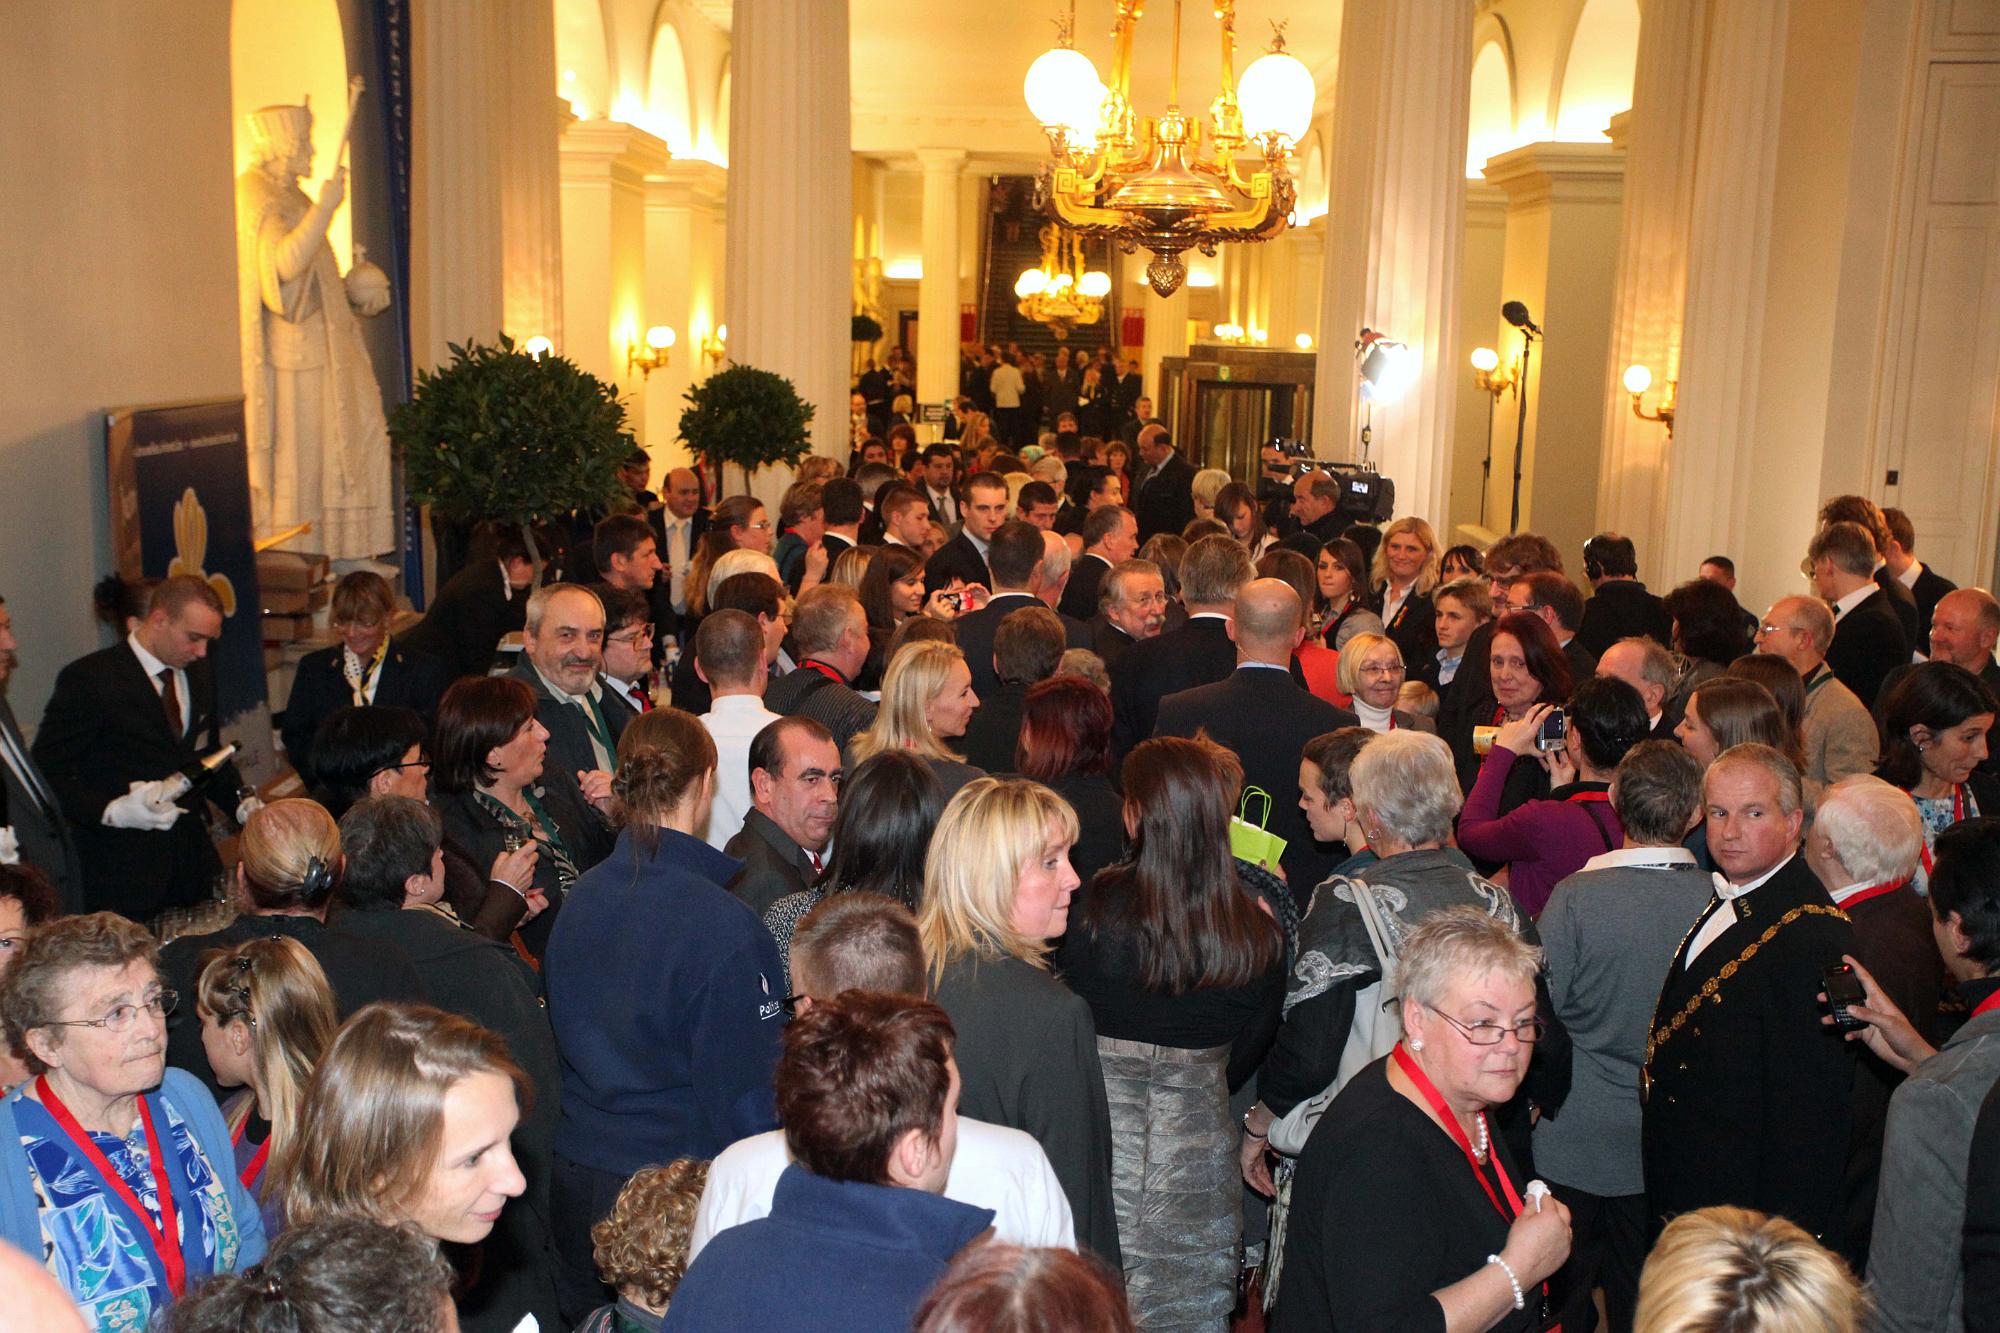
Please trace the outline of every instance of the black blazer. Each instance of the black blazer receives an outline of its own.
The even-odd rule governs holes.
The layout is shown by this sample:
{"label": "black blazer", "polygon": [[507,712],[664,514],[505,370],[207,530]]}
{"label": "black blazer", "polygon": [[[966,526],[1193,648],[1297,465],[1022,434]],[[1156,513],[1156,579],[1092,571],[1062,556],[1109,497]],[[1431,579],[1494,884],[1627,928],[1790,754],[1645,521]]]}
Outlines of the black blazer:
{"label": "black blazer", "polygon": [[1914,645],[1924,643],[1927,637],[1928,617],[1920,617],[1917,599],[1913,591],[1902,584],[1883,563],[1875,572],[1874,581],[1888,600],[1890,607],[1900,622],[1910,643]]}
{"label": "black blazer", "polygon": [[[338,644],[308,654],[299,661],[283,718],[281,733],[288,758],[310,788],[315,778],[310,767],[310,746],[318,729],[328,716],[352,704],[352,695],[343,673],[343,648]],[[444,663],[427,652],[404,645],[392,644],[383,660],[374,699],[375,706],[410,708],[429,722],[451,678]]]}
{"label": "black blazer", "polygon": [[1111,566],[1102,556],[1086,551],[1072,566],[1069,578],[1060,601],[1059,608],[1063,614],[1086,621],[1097,615],[1103,581]]}
{"label": "black blazer", "polygon": [[1120,655],[1117,665],[1110,670],[1114,713],[1113,748],[1119,759],[1154,733],[1160,701],[1169,695],[1224,679],[1236,668],[1237,654],[1225,620],[1211,617],[1191,620],[1150,639],[1133,643]]}
{"label": "black blazer", "polygon": [[725,845],[724,852],[744,863],[724,887],[755,910],[760,920],[779,899],[803,891],[816,877],[806,852],[763,812],[753,808],[746,813],[744,825]]}
{"label": "black blazer", "polygon": [[1819,1021],[1823,971],[1856,950],[1854,930],[1798,853],[1769,880],[1735,901],[1736,921],[1684,967],[1686,947],[1720,903],[1713,899],[1678,947],[1653,1015],[1649,1088],[1642,1111],[1642,1152],[1652,1236],[1675,1214],[1722,1203],[1785,1216],[1828,1245],[1840,1241],[1841,1200],[1850,1139],[1855,1047]]}
{"label": "black blazer", "polygon": [[221,866],[201,813],[208,797],[232,812],[241,778],[231,761],[180,803],[190,812],[165,831],[115,829],[100,822],[106,805],[127,793],[131,782],[165,778],[221,745],[213,669],[205,658],[187,667],[186,733],[173,736],[159,696],[129,645],[121,642],[68,664],[59,674],[32,751],[67,817],[82,864],[84,910],[112,910],[141,921],[169,907],[204,901]]}
{"label": "black blazer", "polygon": [[1021,727],[1027,684],[1002,685],[996,684],[992,690],[980,693],[980,703],[962,737],[945,744],[963,755],[970,765],[990,773],[1010,772],[1015,768],[1015,750]]}
{"label": "black blazer", "polygon": [[[526,683],[535,694],[537,719],[549,733],[543,778],[544,783],[557,773],[574,788],[576,772],[596,770],[599,766],[583,713],[576,707],[553,696],[524,652],[508,676]],[[600,686],[600,707],[609,734],[614,758],[618,741],[635,712],[612,696],[609,686]]]}
{"label": "black blazer", "polygon": [[[1004,593],[996,596],[984,607],[961,616],[953,622],[955,641],[964,653],[972,673],[974,691],[984,704],[988,695],[998,689],[1000,684],[993,665],[994,642],[1000,622],[1012,612],[1046,605],[1040,598],[1024,593]],[[1086,626],[1065,613],[1058,613],[1064,627],[1066,647],[1090,647],[1090,635]]]}
{"label": "black blazer", "polygon": [[1577,638],[1594,657],[1601,657],[1608,648],[1623,638],[1643,636],[1652,638],[1663,646],[1672,646],[1672,618],[1665,609],[1663,600],[1646,589],[1643,583],[1629,579],[1611,579],[1598,586],[1586,603]]}
{"label": "black blazer", "polygon": [[1927,645],[1928,630],[1933,612],[1940,599],[1957,588],[1956,584],[1940,575],[1926,564],[1911,589],[1918,611],[1919,628],[1912,641],[1914,645]]}
{"label": "black blazer", "polygon": [[1356,716],[1302,689],[1286,670],[1242,665],[1220,681],[1169,695],[1159,705],[1155,735],[1191,737],[1200,731],[1235,753],[1243,765],[1245,786],[1258,786],[1270,794],[1269,830],[1289,840],[1283,861],[1288,883],[1303,900],[1333,864],[1315,850],[1309,824],[1300,808],[1299,766],[1301,750],[1312,738],[1356,723]]}
{"label": "black blazer", "polygon": [[509,597],[497,561],[475,560],[452,576],[438,591],[423,619],[399,637],[398,643],[426,653],[444,663],[452,678],[486,674],[491,668],[501,637],[524,629],[526,603],[530,590],[513,590]]}
{"label": "black blazer", "polygon": [[1572,688],[1595,675],[1597,655],[1584,644],[1579,633],[1561,647],[1571,675]]}
{"label": "black blazer", "polygon": [[1103,661],[1108,671],[1122,655],[1125,649],[1134,643],[1134,639],[1099,612],[1085,623],[1090,636],[1087,647]]}
{"label": "black blazer", "polygon": [[925,584],[926,596],[949,585],[954,577],[969,585],[975,583],[991,588],[992,580],[986,561],[967,535],[960,533],[935,552],[925,563]]}
{"label": "black blazer", "polygon": [[[582,796],[573,776],[555,773],[549,765],[541,779],[538,798],[562,838],[579,877],[604,859],[615,843],[615,834]],[[442,817],[447,838],[482,875],[504,848],[506,829],[471,793],[434,793],[432,804]],[[517,927],[522,944],[537,961],[544,954],[567,887],[559,881],[555,858],[545,850],[538,858],[531,885],[543,893],[549,905],[533,919]]]}
{"label": "black blazer", "polygon": [[0,694],[0,733],[4,733],[6,746],[19,760],[27,778],[24,782],[12,765],[0,760],[0,826],[11,825],[15,830],[23,862],[42,870],[55,890],[64,915],[83,912],[83,864],[57,794],[31,753],[8,701]]}
{"label": "black blazer", "polygon": [[1139,539],[1142,544],[1153,535],[1163,532],[1178,535],[1195,516],[1191,490],[1195,469],[1176,452],[1167,460],[1159,474],[1148,481],[1137,483],[1131,505],[1137,517]]}
{"label": "black blazer", "polygon": [[[1431,595],[1413,591],[1399,608],[1393,622],[1384,617],[1386,635],[1399,647],[1407,671],[1414,676],[1425,662],[1434,663],[1437,647],[1434,606]],[[1371,601],[1378,615],[1382,613],[1386,600],[1387,586],[1377,587]]]}
{"label": "black blazer", "polygon": [[1858,696],[1872,711],[1884,680],[1896,667],[1911,660],[1911,643],[1889,597],[1878,590],[1836,620],[1834,636],[1825,659],[1837,678]]}

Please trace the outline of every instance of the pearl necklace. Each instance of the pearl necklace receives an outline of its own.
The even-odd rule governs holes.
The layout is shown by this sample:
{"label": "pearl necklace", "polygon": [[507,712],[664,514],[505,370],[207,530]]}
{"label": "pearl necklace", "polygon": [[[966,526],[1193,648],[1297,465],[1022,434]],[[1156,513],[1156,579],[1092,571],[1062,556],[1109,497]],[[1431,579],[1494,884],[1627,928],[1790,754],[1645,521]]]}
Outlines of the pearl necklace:
{"label": "pearl necklace", "polygon": [[1475,1114],[1475,1122],[1478,1133],[1478,1139],[1474,1154],[1476,1160],[1483,1163],[1487,1159],[1489,1148],[1489,1141],[1486,1120],[1483,1114]]}

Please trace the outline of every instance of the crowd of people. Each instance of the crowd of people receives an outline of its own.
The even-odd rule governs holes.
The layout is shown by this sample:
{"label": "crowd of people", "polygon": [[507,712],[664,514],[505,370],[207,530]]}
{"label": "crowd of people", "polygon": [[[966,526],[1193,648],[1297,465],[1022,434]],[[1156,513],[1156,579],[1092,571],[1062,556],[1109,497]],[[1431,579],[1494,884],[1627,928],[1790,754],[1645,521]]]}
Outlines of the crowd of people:
{"label": "crowd of people", "polygon": [[[1827,501],[1803,560],[1811,590],[1746,610],[1722,554],[1661,596],[1643,585],[1632,541],[1603,532],[1572,554],[1530,531],[1449,549],[1422,517],[1358,523],[1329,475],[1267,451],[1254,479],[1194,467],[1126,375],[1097,359],[981,351],[941,444],[918,446],[895,366],[862,377],[850,460],[809,459],[775,511],[678,467],[655,495],[636,459],[626,501],[544,535],[489,533],[402,634],[388,584],[356,571],[332,592],[334,643],[301,662],[279,729],[303,794],[260,800],[221,746],[209,653],[224,611],[208,584],[182,575],[121,593],[117,642],[64,668],[31,744],[1,704],[0,1258],[10,1305],[44,1329],[1224,1329],[1245,1318],[1281,1330],[1957,1330],[2000,1326],[2000,759],[1994,752],[2000,602],[1923,566],[1908,517],[1853,495]],[[201,934],[180,924],[220,898],[233,910]],[[20,646],[0,601],[0,674]]]}

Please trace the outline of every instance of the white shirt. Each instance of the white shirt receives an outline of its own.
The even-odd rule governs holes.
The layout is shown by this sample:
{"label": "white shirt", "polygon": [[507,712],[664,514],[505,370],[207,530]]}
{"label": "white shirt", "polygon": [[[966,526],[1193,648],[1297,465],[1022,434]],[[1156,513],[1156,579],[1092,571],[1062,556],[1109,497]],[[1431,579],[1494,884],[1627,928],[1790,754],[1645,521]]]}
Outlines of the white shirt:
{"label": "white shirt", "polygon": [[1849,900],[1858,895],[1878,886],[1866,883],[1853,883],[1839,889],[1830,891],[1829,895],[1836,907],[1844,908]]}
{"label": "white shirt", "polygon": [[600,678],[603,685],[627,703],[630,707],[639,712],[647,711],[640,703],[641,690],[636,682],[623,681],[604,673]]}
{"label": "white shirt", "polygon": [[1834,602],[1832,608],[1836,621],[1878,591],[1878,586],[1871,582],[1855,589]]}
{"label": "white shirt", "polygon": [[925,489],[933,516],[948,527],[958,521],[957,501],[948,490],[940,491],[932,488],[927,485]]}
{"label": "white shirt", "polygon": [[1599,854],[1589,859],[1582,868],[1586,871],[1625,867],[1666,868],[1681,865],[1696,865],[1696,860],[1692,852],[1682,847],[1636,847],[1622,848]]}
{"label": "white shirt", "polygon": [[1921,561],[1913,560],[1901,576],[1897,576],[1899,582],[1904,586],[1913,590],[1917,581],[1921,576],[1925,568]]}
{"label": "white shirt", "polygon": [[[1043,1149],[1033,1137],[1021,1131],[962,1116],[958,1120],[957,1147],[944,1192],[946,1198],[995,1211],[994,1231],[998,1240],[1027,1247],[1076,1249],[1072,1211]],[[768,1216],[777,1180],[792,1161],[781,1129],[737,1141],[714,1158],[695,1217],[687,1256],[690,1263],[719,1231]]]}
{"label": "white shirt", "polygon": [[1683,960],[1683,966],[1691,966],[1701,952],[1737,921],[1734,899],[1747,895],[1766,882],[1793,859],[1797,851],[1745,885],[1736,886],[1719,873],[1713,876],[1716,894],[1721,900],[1720,905],[1707,919],[1689,945]]}
{"label": "white shirt", "polygon": [[1399,590],[1392,582],[1385,584],[1384,603],[1381,614],[1381,619],[1385,625],[1393,624],[1401,608],[1413,593],[1415,581],[1413,580]]}
{"label": "white shirt", "polygon": [[751,805],[748,755],[752,741],[763,728],[780,717],[766,708],[760,695],[736,694],[713,699],[710,711],[698,718],[715,743],[718,759],[715,791],[708,822],[701,836],[718,851],[741,829]]}
{"label": "white shirt", "polygon": [[[160,674],[170,669],[142,645],[136,633],[128,634],[127,643],[137,658],[158,696],[164,700],[164,689]],[[187,674],[183,668],[171,668],[178,702],[183,736],[191,719]]]}

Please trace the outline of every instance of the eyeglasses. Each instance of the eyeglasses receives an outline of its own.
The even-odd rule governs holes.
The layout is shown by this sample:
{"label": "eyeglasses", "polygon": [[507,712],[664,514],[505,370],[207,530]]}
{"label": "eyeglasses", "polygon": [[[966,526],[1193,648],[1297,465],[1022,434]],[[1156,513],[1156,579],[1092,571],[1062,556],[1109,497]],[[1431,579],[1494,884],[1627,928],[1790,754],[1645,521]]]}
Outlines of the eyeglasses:
{"label": "eyeglasses", "polygon": [[786,1015],[795,1018],[799,1004],[811,997],[803,993],[795,993],[784,997],[779,1001]]}
{"label": "eyeglasses", "polygon": [[402,771],[406,769],[417,768],[429,769],[432,765],[432,760],[429,755],[421,752],[416,759],[386,765],[375,771],[380,772]]}
{"label": "eyeglasses", "polygon": [[1400,663],[1394,664],[1365,664],[1359,667],[1357,674],[1363,677],[1395,678],[1406,674],[1406,667]]}
{"label": "eyeglasses", "polygon": [[655,638],[656,628],[653,623],[646,623],[636,627],[629,633],[610,635],[606,642],[636,646],[640,644],[650,642]]}
{"label": "eyeglasses", "polygon": [[69,1026],[81,1026],[98,1028],[114,1033],[121,1033],[129,1029],[143,1011],[163,1018],[174,1010],[179,997],[177,992],[171,989],[162,989],[149,999],[139,1004],[120,1004],[100,1018],[77,1020],[58,1020],[41,1025],[46,1027]]}
{"label": "eyeglasses", "polygon": [[1547,1024],[1538,1017],[1524,1020],[1520,1023],[1512,1026],[1483,1021],[1468,1025],[1432,1006],[1424,1005],[1454,1027],[1474,1046],[1494,1046],[1500,1044],[1510,1031],[1523,1045],[1530,1045],[1540,1041],[1546,1032]]}

